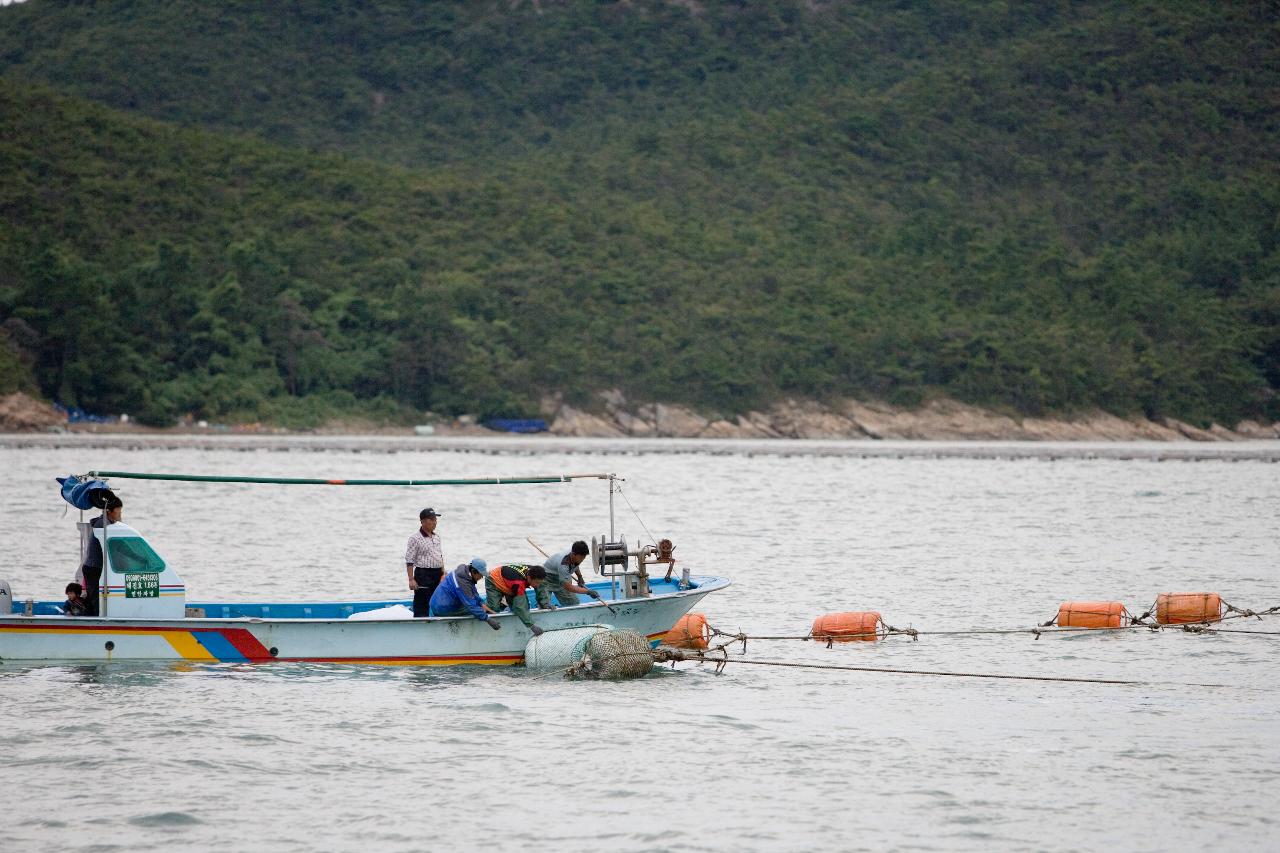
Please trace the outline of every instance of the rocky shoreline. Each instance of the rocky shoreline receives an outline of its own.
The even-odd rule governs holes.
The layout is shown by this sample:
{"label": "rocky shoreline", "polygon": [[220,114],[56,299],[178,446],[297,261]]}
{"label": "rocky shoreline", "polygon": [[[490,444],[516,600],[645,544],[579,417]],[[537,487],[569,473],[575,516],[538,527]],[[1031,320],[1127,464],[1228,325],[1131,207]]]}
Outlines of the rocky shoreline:
{"label": "rocky shoreline", "polygon": [[1123,418],[1099,411],[1072,419],[1018,418],[950,400],[935,400],[912,410],[883,403],[848,400],[828,407],[811,401],[786,400],[765,411],[752,411],[731,419],[706,417],[686,407],[662,404],[646,404],[630,407],[622,393],[615,390],[600,394],[602,406],[598,412],[579,410],[553,399],[543,400],[543,411],[554,435],[586,437],[769,438],[866,440],[995,441],[1233,441],[1280,439],[1280,423],[1264,424],[1246,420],[1229,428],[1214,423],[1207,430],[1173,419]]}
{"label": "rocky shoreline", "polygon": [[[604,438],[807,439],[846,440],[1089,442],[1107,441],[1212,442],[1280,439],[1280,423],[1264,424],[1246,420],[1229,428],[1214,423],[1207,430],[1173,419],[1124,418],[1099,411],[1074,418],[1018,418],[943,398],[912,409],[882,403],[848,400],[829,406],[810,401],[787,400],[764,411],[754,411],[731,418],[708,416],[683,406],[649,403],[631,406],[619,390],[602,392],[594,411],[572,407],[553,397],[542,400],[541,412],[552,436]],[[0,397],[0,432],[17,433],[43,432],[176,434],[297,435],[414,435],[414,428],[338,421],[320,429],[300,432],[249,425],[216,428],[194,425],[164,429],[144,428],[132,423],[67,425],[63,416],[47,404],[20,393]],[[429,433],[440,437],[501,436],[467,418],[431,421]]]}

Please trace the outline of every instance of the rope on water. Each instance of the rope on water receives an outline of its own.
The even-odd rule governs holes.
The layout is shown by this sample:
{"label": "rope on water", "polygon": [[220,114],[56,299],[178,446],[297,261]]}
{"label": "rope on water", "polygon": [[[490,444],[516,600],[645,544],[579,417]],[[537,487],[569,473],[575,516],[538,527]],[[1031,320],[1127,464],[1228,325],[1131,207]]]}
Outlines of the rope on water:
{"label": "rope on water", "polygon": [[1095,628],[1053,625],[1054,620],[1030,628],[940,630],[936,631],[896,627],[883,622],[880,630],[834,636],[815,636],[811,633],[802,635],[749,635],[744,632],[729,632],[706,624],[712,638],[726,638],[725,646],[740,642],[744,654],[748,640],[765,641],[812,641],[824,643],[827,648],[833,648],[835,642],[849,640],[867,640],[898,635],[910,637],[915,642],[922,636],[967,636],[1028,634],[1038,640],[1042,634],[1055,634],[1121,632],[1142,629],[1153,633],[1165,630],[1180,630],[1193,633],[1236,633],[1269,636],[1280,636],[1280,632],[1243,630],[1213,627],[1230,619],[1257,618],[1260,622],[1264,616],[1280,613],[1280,605],[1259,611],[1237,608],[1224,602],[1230,613],[1213,622],[1185,624],[1162,624],[1146,620],[1153,610],[1133,619],[1130,624],[1117,627]]}
{"label": "rope on water", "polygon": [[[710,652],[693,651],[661,647],[655,653],[656,662],[678,662],[685,661],[713,663],[716,667],[716,673],[720,674],[728,663],[794,668],[950,677],[1051,682],[1104,684],[1127,686],[1156,686],[1170,683],[1098,678],[1020,675],[1010,674],[921,670],[894,668],[752,660],[728,656],[726,649],[722,647]],[[1177,684],[1176,686],[1211,687],[1216,688],[1229,686],[1221,684]]]}
{"label": "rope on water", "polygon": [[[649,672],[656,663],[694,662],[714,664],[716,675],[723,673],[728,663],[773,667],[963,678],[1044,682],[1101,684],[1125,686],[1154,686],[1167,685],[1191,687],[1223,688],[1229,685],[1208,683],[1181,683],[1084,677],[1028,675],[1000,673],[966,672],[760,660],[750,660],[740,656],[729,657],[729,645],[741,641],[745,652],[745,635],[737,635],[728,641],[706,650],[688,650],[665,647],[651,649],[643,636],[629,630],[615,630],[597,634],[588,640],[580,658],[565,670],[564,677],[572,679],[617,679],[641,677]],[[1198,625],[1175,626],[1193,633],[1227,630]]]}
{"label": "rope on water", "polygon": [[1280,605],[1256,612],[1247,608],[1238,608],[1223,600],[1223,607],[1228,611],[1228,615],[1222,617],[1222,621],[1234,618],[1246,618],[1253,617],[1257,618],[1261,621],[1261,616],[1280,613]]}
{"label": "rope on water", "polygon": [[1269,636],[1280,636],[1280,631],[1262,631],[1246,629],[1220,628],[1210,624],[1197,623],[1193,624],[1162,626],[1172,629],[1180,629],[1185,632],[1200,634],[1216,634],[1220,633],[1241,634],[1249,634]]}

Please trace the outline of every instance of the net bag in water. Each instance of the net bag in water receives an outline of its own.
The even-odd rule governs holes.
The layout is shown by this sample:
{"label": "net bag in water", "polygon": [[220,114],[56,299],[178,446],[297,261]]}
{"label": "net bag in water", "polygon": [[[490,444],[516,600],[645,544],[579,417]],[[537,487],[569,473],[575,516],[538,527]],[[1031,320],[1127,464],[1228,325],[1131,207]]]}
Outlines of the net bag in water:
{"label": "net bag in water", "polygon": [[654,661],[652,649],[647,639],[635,631],[623,629],[613,629],[594,635],[587,641],[583,655],[567,674],[571,677],[602,679],[624,679],[641,677],[651,671]]}
{"label": "net bag in water", "polygon": [[588,641],[595,635],[612,630],[611,626],[597,624],[579,627],[545,631],[539,636],[532,637],[527,643],[525,653],[525,666],[532,669],[565,669],[580,660],[585,652]]}
{"label": "net bag in water", "polygon": [[533,637],[526,646],[525,661],[527,667],[538,669],[564,669],[569,677],[603,679],[632,678],[642,676],[651,670],[653,663],[652,650],[646,638],[636,632],[604,625],[595,625],[544,632],[541,636]]}

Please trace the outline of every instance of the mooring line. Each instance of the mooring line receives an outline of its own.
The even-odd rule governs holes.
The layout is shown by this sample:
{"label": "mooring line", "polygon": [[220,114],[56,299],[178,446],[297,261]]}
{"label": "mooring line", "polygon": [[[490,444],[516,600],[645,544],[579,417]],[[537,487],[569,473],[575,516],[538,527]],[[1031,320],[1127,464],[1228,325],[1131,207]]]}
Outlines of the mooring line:
{"label": "mooring line", "polygon": [[1196,625],[1164,626],[1170,628],[1181,628],[1183,631],[1191,633],[1207,633],[1214,634],[1221,633],[1244,634],[1249,634],[1269,636],[1280,636],[1280,631],[1261,631],[1249,629],[1218,628],[1211,625],[1206,625],[1194,624]]}
{"label": "mooring line", "polygon": [[774,636],[724,632],[713,628],[713,636],[729,638],[734,641],[745,640],[758,641],[780,641],[793,640],[823,642],[833,639],[838,641],[876,637],[901,636],[968,636],[1028,634],[1038,636],[1044,634],[1091,634],[1145,629],[1153,633],[1167,630],[1197,632],[1245,633],[1280,636],[1280,631],[1259,631],[1247,629],[1217,628],[1213,624],[1194,623],[1161,625],[1135,624],[1130,626],[1090,628],[1072,626],[1047,628],[947,630],[938,631],[903,629],[895,629],[884,632],[868,632],[830,637],[811,635],[782,635]]}
{"label": "mooring line", "polygon": [[1132,680],[1055,676],[1044,676],[986,673],[922,670],[895,668],[753,660],[729,656],[721,648],[722,656],[708,656],[701,652],[662,648],[657,651],[665,654],[665,661],[690,661],[716,664],[716,672],[722,671],[727,663],[810,669],[970,678],[1048,682],[1104,684],[1124,686],[1168,686],[1222,688],[1230,686],[1223,684],[1138,681]]}
{"label": "mooring line", "polygon": [[1253,617],[1263,622],[1262,616],[1276,614],[1280,607],[1274,607],[1264,611],[1235,611],[1213,622],[1165,624],[1134,620],[1131,624],[1114,627],[1053,626],[1049,623],[1028,628],[990,629],[929,630],[900,628],[881,622],[883,629],[858,633],[823,636],[810,633],[803,635],[751,635],[744,632],[727,632],[707,623],[706,627],[712,638],[723,637],[731,643],[740,641],[744,646],[748,640],[766,641],[784,641],[793,640],[823,642],[829,647],[838,641],[884,638],[897,635],[908,636],[915,640],[922,636],[968,636],[1029,634],[1038,639],[1043,634],[1074,634],[1146,630],[1152,632],[1171,630],[1192,633],[1234,633],[1267,636],[1280,636],[1280,631],[1263,631],[1217,627],[1228,620]]}

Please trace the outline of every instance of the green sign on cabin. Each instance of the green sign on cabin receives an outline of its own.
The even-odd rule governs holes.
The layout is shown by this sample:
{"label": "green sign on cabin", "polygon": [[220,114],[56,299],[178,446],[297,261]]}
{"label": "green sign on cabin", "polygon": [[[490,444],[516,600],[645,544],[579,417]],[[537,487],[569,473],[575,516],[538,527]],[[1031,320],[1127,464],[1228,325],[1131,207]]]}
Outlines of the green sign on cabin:
{"label": "green sign on cabin", "polygon": [[133,573],[125,576],[125,598],[144,598],[159,597],[159,574],[153,573]]}

